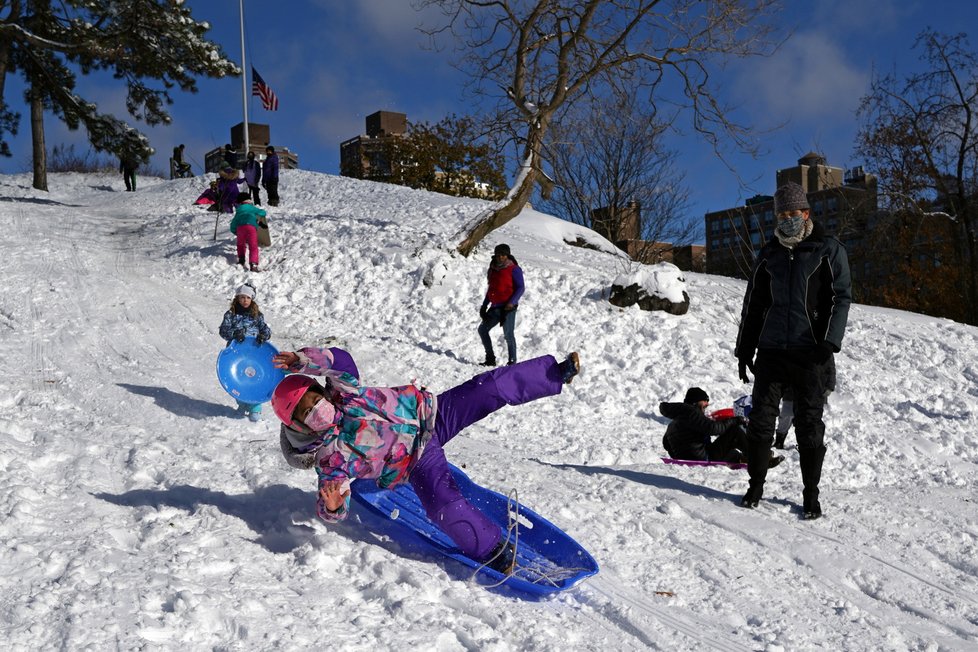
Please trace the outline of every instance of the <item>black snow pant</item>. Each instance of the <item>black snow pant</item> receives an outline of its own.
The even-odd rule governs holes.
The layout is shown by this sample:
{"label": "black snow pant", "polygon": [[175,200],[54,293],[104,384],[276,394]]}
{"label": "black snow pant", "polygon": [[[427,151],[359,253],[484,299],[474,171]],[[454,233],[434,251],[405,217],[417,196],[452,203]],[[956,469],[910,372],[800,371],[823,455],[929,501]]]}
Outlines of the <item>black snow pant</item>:
{"label": "black snow pant", "polygon": [[825,454],[823,411],[825,400],[826,365],[832,364],[831,360],[821,365],[812,361],[808,351],[759,350],[755,362],[755,375],[749,424],[747,433],[748,447],[748,471],[750,478],[749,493],[758,500],[762,494],[782,396],[785,390],[790,388],[794,395],[794,420],[803,484],[803,500],[806,507],[817,499],[822,466]]}

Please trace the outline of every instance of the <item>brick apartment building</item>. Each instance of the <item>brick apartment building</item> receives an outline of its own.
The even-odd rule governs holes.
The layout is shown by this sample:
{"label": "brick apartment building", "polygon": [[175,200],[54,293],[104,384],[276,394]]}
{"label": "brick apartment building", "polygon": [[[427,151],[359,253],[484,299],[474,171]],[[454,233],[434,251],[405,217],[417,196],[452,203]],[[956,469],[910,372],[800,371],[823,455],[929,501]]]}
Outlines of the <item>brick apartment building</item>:
{"label": "brick apartment building", "polygon": [[[828,233],[840,239],[851,254],[860,250],[864,236],[878,220],[876,178],[859,167],[846,171],[841,168],[827,165],[824,158],[813,152],[799,159],[797,165],[777,171],[773,190],[790,181],[800,184],[807,194],[812,218],[821,223]],[[755,195],[740,206],[707,213],[705,217],[707,268],[708,273],[744,278],[751,270],[756,253],[773,235],[775,220],[772,195]],[[868,268],[861,276],[867,283],[874,274]]]}
{"label": "brick apartment building", "polygon": [[641,207],[637,202],[633,201],[624,207],[619,208],[603,207],[591,211],[592,229],[613,243],[620,249],[624,251],[635,261],[647,264],[654,264],[660,262],[669,262],[686,271],[702,272],[706,271],[706,249],[701,245],[687,245],[673,246],[671,243],[641,240]]}
{"label": "brick apartment building", "polygon": [[388,181],[394,173],[393,162],[389,160],[389,145],[392,139],[403,137],[407,129],[407,114],[388,111],[378,111],[367,116],[365,120],[366,133],[349,139],[340,143],[340,175],[349,177],[379,181]]}

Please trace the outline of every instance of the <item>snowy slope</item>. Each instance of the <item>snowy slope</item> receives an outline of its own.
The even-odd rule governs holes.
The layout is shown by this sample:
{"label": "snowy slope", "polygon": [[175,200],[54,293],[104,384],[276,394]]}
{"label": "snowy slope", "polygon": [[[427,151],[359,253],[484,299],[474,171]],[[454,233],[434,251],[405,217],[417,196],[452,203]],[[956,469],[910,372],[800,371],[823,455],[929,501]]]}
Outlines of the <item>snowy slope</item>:
{"label": "snowy slope", "polygon": [[[521,358],[580,350],[584,372],[561,396],[494,414],[451,443],[448,456],[480,483],[501,491],[517,488],[521,500],[577,538],[602,565],[601,575],[553,599],[531,603],[469,583],[466,569],[391,539],[386,523],[365,514],[331,527],[314,518],[314,474],[290,469],[280,457],[274,420],[252,424],[236,416],[214,373],[218,326],[235,287],[249,276],[236,267],[226,217],[213,240],[215,215],[190,205],[202,188],[201,180],[142,180],[138,193],[125,193],[117,176],[52,175],[50,194],[33,191],[28,176],[0,176],[0,487],[0,645],[3,649],[360,650],[965,650],[978,648],[978,530],[974,487],[978,473],[978,329],[894,310],[854,306],[829,409],[821,521],[802,522],[793,510],[802,495],[796,450],[769,477],[762,508],[750,512],[736,506],[746,486],[745,472],[664,466],[659,459],[664,420],[656,413],[659,400],[680,400],[688,385],[702,386],[720,408],[750,389],[738,380],[732,352],[744,284],[727,278],[687,274],[692,309],[684,317],[615,308],[605,301],[612,279],[633,270],[595,234],[530,210],[489,238],[468,260],[440,248],[487,204],[309,172],[285,171],[281,187],[285,205],[271,212],[274,245],[263,253],[257,296],[280,350],[338,340],[353,353],[368,384],[401,384],[417,377],[434,390],[443,390],[479,372],[478,310],[492,244],[506,241],[525,270],[528,287],[516,326]],[[603,251],[565,246],[580,236]]]}

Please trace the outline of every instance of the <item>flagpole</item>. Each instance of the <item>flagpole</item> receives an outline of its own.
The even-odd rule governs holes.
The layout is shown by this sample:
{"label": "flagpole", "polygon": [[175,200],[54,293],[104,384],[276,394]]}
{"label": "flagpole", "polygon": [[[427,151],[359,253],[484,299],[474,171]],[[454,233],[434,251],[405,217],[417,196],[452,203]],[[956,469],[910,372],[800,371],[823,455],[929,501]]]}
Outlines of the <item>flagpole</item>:
{"label": "flagpole", "polygon": [[250,151],[248,114],[247,107],[248,100],[247,85],[248,73],[245,58],[245,40],[243,10],[243,0],[239,0],[239,5],[242,63],[242,91],[244,122],[244,143],[245,147],[243,152],[244,160],[247,160],[247,156]]}

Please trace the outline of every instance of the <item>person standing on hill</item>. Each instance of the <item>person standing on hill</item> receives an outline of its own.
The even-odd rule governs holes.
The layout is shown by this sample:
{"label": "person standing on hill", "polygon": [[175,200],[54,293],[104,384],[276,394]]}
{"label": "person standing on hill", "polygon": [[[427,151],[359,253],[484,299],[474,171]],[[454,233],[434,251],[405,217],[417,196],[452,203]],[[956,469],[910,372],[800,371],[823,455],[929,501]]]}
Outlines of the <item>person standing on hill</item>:
{"label": "person standing on hill", "polygon": [[522,270],[512,255],[508,244],[499,244],[495,248],[493,257],[488,270],[488,289],[480,309],[481,324],[478,329],[486,354],[483,366],[493,366],[497,364],[489,332],[496,325],[502,326],[508,350],[508,364],[514,364],[518,360],[514,330],[518,303],[524,291],[524,279]]}
{"label": "person standing on hill", "polygon": [[[271,338],[271,329],[267,324],[256,300],[256,288],[247,282],[237,288],[229,309],[224,315],[219,328],[219,335],[230,345],[232,341],[243,342],[246,337],[255,337],[259,346]],[[262,404],[252,404],[238,401],[238,410],[244,412],[250,421],[257,422],[261,419]]]}
{"label": "person standing on hill", "polygon": [[257,206],[261,206],[259,182],[260,183],[262,176],[262,168],[256,159],[254,152],[248,151],[247,158],[244,169],[244,174],[245,180],[249,188],[253,202]]}
{"label": "person standing on hill", "polygon": [[278,193],[279,171],[279,158],[275,152],[274,146],[268,145],[266,148],[266,157],[262,165],[262,178],[261,185],[266,189],[268,197],[268,204],[271,206],[278,206],[280,198]]}
{"label": "person standing on hill", "polygon": [[838,240],[825,234],[823,227],[810,219],[810,209],[803,187],[791,181],[778,188],[773,199],[777,222],[773,237],[760,251],[747,284],[735,351],[740,379],[749,383],[748,368],[755,374],[749,426],[747,431],[749,487],[741,502],[742,507],[753,508],[761,501],[780,402],[786,387],[793,391],[795,426],[803,484],[803,518],[812,520],[822,515],[818,488],[825,453],[823,412],[825,397],[826,366],[832,364],[832,356],[840,350],[845,331],[851,299],[851,278],[846,250]]}
{"label": "person standing on hill", "polygon": [[138,167],[138,160],[134,157],[127,155],[120,156],[120,171],[123,175],[126,188],[126,191],[136,191],[136,170]]}
{"label": "person standing on hill", "polygon": [[223,153],[223,159],[226,167],[237,168],[238,166],[238,153],[233,149],[231,143],[225,145]]}

